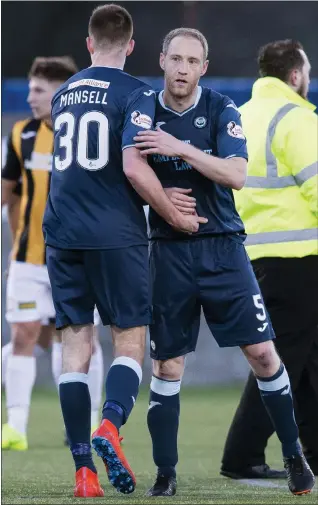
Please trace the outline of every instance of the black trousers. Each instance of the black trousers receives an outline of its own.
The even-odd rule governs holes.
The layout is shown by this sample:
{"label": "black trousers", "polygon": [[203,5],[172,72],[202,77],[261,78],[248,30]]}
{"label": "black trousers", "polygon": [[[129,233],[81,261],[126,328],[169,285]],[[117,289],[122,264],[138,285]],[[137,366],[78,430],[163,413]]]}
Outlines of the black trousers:
{"label": "black trousers", "polygon": [[[253,265],[276,335],[275,346],[289,374],[294,398],[296,419],[299,427],[301,441],[309,463],[318,469],[318,256],[310,256],[300,259],[267,258],[254,261]],[[222,468],[229,470],[241,470],[248,466],[265,464],[265,449],[269,438],[274,431],[271,421],[262,402],[254,375],[251,371],[230,428],[225,445],[222,461]]]}

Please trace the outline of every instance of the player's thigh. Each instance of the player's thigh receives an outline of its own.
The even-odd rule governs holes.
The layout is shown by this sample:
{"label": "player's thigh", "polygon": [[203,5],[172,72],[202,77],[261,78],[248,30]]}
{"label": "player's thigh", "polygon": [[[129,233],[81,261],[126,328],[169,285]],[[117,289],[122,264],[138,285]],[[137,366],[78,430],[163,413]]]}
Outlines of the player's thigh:
{"label": "player's thigh", "polygon": [[251,345],[270,340],[274,338],[274,332],[253,270],[240,237],[235,235],[222,237],[215,239],[206,239],[202,242],[201,259],[202,271],[198,281],[200,285],[201,301],[205,317],[213,335],[220,347],[239,346]]}
{"label": "player's thigh", "polygon": [[52,290],[52,294],[56,316],[56,328],[59,329],[69,325],[85,325],[93,323],[94,299],[90,283],[85,270],[84,261],[84,253],[79,250],[65,250],[53,248],[48,246],[46,250],[47,266]]}
{"label": "player's thigh", "polygon": [[153,301],[153,322],[150,326],[150,347],[151,357],[156,360],[166,360],[184,355],[195,350],[198,337],[200,321],[200,306],[197,295],[197,288],[193,272],[193,259],[189,241],[158,241],[151,243],[150,261]]}
{"label": "player's thigh", "polygon": [[148,254],[148,246],[133,246],[125,248],[117,249],[85,251],[85,270],[90,283],[98,311],[104,325],[112,325],[125,329],[148,325],[151,320],[151,301],[149,277]]}
{"label": "player's thigh", "polygon": [[24,323],[38,321],[41,319],[41,301],[45,293],[45,289],[39,276],[39,267],[28,263],[11,261],[7,282],[7,293],[6,318],[9,323]]}

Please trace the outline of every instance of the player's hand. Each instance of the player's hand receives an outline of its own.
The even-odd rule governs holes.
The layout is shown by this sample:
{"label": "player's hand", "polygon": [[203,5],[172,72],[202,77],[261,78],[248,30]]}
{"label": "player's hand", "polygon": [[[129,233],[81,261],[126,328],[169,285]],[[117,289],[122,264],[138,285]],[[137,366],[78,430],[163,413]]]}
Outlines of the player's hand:
{"label": "player's hand", "polygon": [[134,147],[141,149],[141,155],[145,156],[153,154],[160,154],[168,156],[179,156],[179,154],[182,150],[183,145],[182,141],[178,140],[178,139],[157,127],[156,130],[149,130],[139,131],[137,135],[133,138],[137,143]]}
{"label": "player's hand", "polygon": [[199,229],[199,225],[202,224],[206,224],[208,221],[208,219],[203,217],[198,216],[197,214],[193,215],[185,215],[180,213],[180,214],[174,226],[177,230],[191,235],[192,233],[196,233]]}
{"label": "player's hand", "polygon": [[170,188],[163,188],[166,194],[174,205],[180,212],[184,214],[191,215],[195,214],[196,200],[194,197],[188,196],[192,191],[192,188],[186,189],[175,187]]}

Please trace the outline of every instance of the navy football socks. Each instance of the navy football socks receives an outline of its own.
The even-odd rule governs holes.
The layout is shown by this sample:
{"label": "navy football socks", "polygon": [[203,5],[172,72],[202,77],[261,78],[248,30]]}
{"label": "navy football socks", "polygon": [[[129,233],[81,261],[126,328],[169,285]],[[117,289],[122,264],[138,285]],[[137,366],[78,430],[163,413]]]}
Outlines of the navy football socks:
{"label": "navy football socks", "polygon": [[278,437],[282,444],[283,457],[291,457],[301,453],[301,448],[298,439],[299,433],[294,414],[293,401],[288,374],[282,362],[281,366],[275,375],[269,378],[256,377],[262,399],[268,413],[272,421]]}
{"label": "navy football socks", "polygon": [[106,381],[106,402],[104,403],[102,415],[103,419],[107,419],[115,425],[119,431],[120,427],[125,424],[132,410],[138,395],[139,387],[142,377],[142,370],[139,364],[132,358],[122,356],[115,359],[109,370]]}
{"label": "navy football socks", "polygon": [[181,381],[166,381],[153,376],[151,383],[149,405],[147,418],[148,428],[152,439],[153,451],[153,458],[155,463],[158,468],[158,474],[168,477],[176,477],[176,472],[175,468],[178,461],[177,439],[178,435],[180,407],[180,389]]}
{"label": "navy football socks", "polygon": [[91,470],[96,473],[96,469],[92,459],[90,440],[91,436],[91,401],[87,381],[87,375],[83,373],[65,373],[60,376],[59,381],[59,395],[64,421],[71,450],[77,471],[82,467],[87,467]]}

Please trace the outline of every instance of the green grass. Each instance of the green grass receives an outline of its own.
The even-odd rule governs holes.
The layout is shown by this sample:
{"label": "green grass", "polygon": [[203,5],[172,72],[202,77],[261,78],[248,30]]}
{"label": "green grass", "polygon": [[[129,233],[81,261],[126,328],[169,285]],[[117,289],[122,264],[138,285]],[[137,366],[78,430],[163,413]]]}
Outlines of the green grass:
{"label": "green grass", "polygon": [[[128,424],[121,430],[124,437],[124,450],[136,474],[137,486],[135,493],[128,496],[118,494],[109,484],[101,462],[97,461],[100,479],[105,492],[105,498],[89,500],[89,503],[118,504],[144,504],[148,503],[161,504],[288,504],[298,502],[309,504],[318,504],[317,491],[304,497],[293,497],[287,489],[264,488],[240,483],[219,476],[219,469],[223,446],[227,430],[239,398],[240,389],[223,389],[185,389],[182,394],[178,474],[178,492],[175,497],[151,499],[143,497],[145,492],[152,484],[156,470],[152,461],[150,440],[146,426],[147,392],[142,391]],[[63,428],[57,396],[54,392],[37,391],[33,396],[29,429],[29,449],[26,453],[3,452],[2,461],[2,504],[63,504],[78,503],[82,500],[73,498],[74,468],[69,450],[63,446]],[[279,446],[276,437],[272,437],[268,450],[268,463],[278,468],[282,466]],[[283,486],[285,482],[279,480],[279,485]]]}

